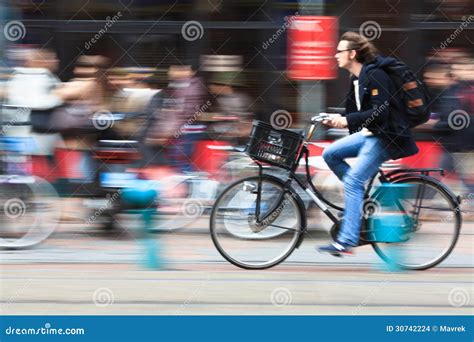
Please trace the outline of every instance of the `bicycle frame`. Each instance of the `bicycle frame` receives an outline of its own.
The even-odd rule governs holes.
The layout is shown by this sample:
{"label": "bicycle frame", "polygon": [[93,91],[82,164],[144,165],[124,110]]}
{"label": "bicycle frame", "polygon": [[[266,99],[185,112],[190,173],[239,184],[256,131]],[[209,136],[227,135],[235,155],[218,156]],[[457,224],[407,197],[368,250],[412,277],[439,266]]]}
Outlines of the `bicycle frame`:
{"label": "bicycle frame", "polygon": [[[311,199],[334,223],[338,223],[338,218],[331,212],[326,204],[331,206],[337,210],[334,205],[327,200],[316,188],[312,182],[309,171],[309,166],[307,162],[309,152],[304,145],[299,155],[306,154],[306,174],[308,186],[300,179],[297,176],[294,172],[294,170],[290,170],[288,178],[284,184],[289,187],[294,180],[302,190],[306,192]],[[282,205],[284,197],[288,192],[282,192],[271,209],[270,208],[264,216],[260,217],[261,190],[261,182],[259,182],[257,186],[256,211],[256,220],[257,224],[262,224],[268,222],[270,216]],[[258,162],[256,162],[259,167],[259,176],[263,175],[263,166]]]}

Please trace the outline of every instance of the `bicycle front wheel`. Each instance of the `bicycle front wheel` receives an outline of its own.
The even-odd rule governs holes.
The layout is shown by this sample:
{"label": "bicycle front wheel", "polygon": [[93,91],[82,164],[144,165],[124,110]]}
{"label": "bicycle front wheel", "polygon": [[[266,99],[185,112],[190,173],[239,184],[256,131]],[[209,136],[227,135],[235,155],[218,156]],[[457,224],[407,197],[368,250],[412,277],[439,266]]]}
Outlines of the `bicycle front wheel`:
{"label": "bicycle front wheel", "polygon": [[[297,246],[300,236],[304,230],[304,209],[301,200],[295,192],[276,177],[264,175],[245,178],[232,184],[219,196],[214,205],[211,213],[210,222],[211,237],[218,251],[226,260],[239,267],[247,269],[262,269],[274,266],[286,259]],[[268,217],[262,222],[256,219],[264,217]]]}
{"label": "bicycle front wheel", "polygon": [[458,239],[461,225],[461,214],[456,199],[435,180],[423,176],[411,176],[395,181],[395,183],[409,184],[414,186],[414,195],[412,199],[400,199],[399,204],[403,209],[413,220],[414,226],[403,238],[405,242],[395,243],[373,243],[372,245],[377,254],[385,261],[393,264],[402,269],[413,270],[426,270],[439,264],[451,253]]}

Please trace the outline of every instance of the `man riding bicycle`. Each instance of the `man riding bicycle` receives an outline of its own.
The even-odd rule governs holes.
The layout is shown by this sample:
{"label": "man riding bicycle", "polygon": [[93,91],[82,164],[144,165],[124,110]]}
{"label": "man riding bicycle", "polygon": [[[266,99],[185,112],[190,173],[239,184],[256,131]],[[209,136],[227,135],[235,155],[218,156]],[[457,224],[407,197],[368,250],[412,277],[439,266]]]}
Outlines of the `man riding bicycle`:
{"label": "man riding bicycle", "polygon": [[[366,183],[378,170],[381,164],[390,159],[396,159],[413,155],[417,153],[418,149],[411,133],[409,124],[403,110],[403,103],[397,94],[399,91],[388,75],[381,67],[385,60],[365,37],[353,32],[343,34],[337,47],[336,59],[339,67],[348,70],[351,75],[351,83],[349,92],[346,99],[344,116],[333,117],[322,122],[328,126],[338,128],[349,128],[350,135],[337,141],[324,150],[323,157],[330,168],[344,184],[345,204],[344,215],[341,228],[335,242],[327,246],[319,247],[318,251],[337,256],[352,254],[352,248],[358,245],[361,226],[362,206]],[[358,157],[356,164],[351,167],[346,163],[345,158]]]}

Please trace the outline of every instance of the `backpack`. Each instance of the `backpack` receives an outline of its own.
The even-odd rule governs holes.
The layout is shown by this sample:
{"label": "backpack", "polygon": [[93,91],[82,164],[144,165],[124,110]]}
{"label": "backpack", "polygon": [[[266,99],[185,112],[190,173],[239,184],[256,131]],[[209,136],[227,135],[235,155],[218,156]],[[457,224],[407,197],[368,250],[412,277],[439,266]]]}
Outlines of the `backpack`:
{"label": "backpack", "polygon": [[396,88],[396,91],[403,105],[403,111],[405,112],[408,123],[411,128],[421,125],[429,120],[431,112],[431,108],[430,97],[426,88],[422,81],[420,81],[409,67],[404,63],[393,58],[386,57],[380,65],[380,66],[388,75],[394,83]]}

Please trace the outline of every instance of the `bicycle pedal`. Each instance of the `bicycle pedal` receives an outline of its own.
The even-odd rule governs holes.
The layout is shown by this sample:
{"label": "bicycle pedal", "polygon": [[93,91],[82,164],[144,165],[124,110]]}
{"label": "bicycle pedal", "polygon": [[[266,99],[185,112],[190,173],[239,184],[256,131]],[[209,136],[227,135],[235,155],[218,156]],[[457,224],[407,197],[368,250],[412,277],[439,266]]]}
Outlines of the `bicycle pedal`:
{"label": "bicycle pedal", "polygon": [[329,255],[339,258],[341,258],[344,256],[342,254],[338,253],[329,253]]}
{"label": "bicycle pedal", "polygon": [[356,255],[352,252],[348,253],[329,253],[329,255],[339,258],[348,257],[353,257]]}

